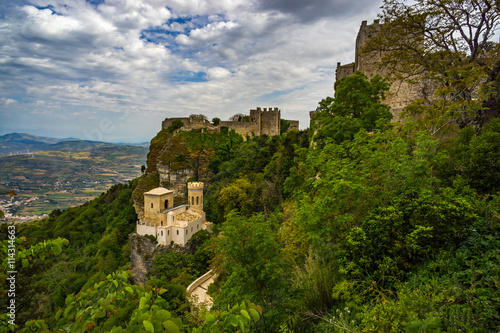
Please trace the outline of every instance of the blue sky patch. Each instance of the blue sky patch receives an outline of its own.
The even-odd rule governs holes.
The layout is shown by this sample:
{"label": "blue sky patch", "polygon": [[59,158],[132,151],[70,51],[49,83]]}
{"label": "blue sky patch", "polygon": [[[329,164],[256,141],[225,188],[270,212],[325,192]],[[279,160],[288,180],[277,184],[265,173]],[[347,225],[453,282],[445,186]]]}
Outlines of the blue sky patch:
{"label": "blue sky patch", "polygon": [[259,101],[265,102],[274,100],[291,92],[295,90],[296,89],[293,89],[289,90],[282,90],[274,91],[271,93],[266,94],[259,97]]}
{"label": "blue sky patch", "polygon": [[181,71],[170,77],[172,78],[170,79],[175,82],[181,83],[186,82],[207,82],[208,80],[207,74],[204,72],[182,71]]}
{"label": "blue sky patch", "polygon": [[49,6],[33,6],[36,8],[40,10],[43,10],[48,9],[52,11],[52,14],[61,15],[63,14],[58,12],[57,12],[52,5],[47,5]]}
{"label": "blue sky patch", "polygon": [[91,4],[97,7],[99,5],[105,2],[105,0],[86,0],[86,2]]}

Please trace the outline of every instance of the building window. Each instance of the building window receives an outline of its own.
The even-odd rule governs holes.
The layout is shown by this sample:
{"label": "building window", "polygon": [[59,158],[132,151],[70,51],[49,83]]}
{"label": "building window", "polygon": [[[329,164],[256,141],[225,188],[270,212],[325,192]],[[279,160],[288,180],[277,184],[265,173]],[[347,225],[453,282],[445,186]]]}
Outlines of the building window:
{"label": "building window", "polygon": [[191,232],[193,232],[193,227],[191,227]]}
{"label": "building window", "polygon": [[167,232],[167,235],[169,235],[169,229]]}
{"label": "building window", "polygon": [[197,224],[197,231],[199,228],[199,224]]}
{"label": "building window", "polygon": [[164,205],[165,203],[165,209],[168,209],[169,206],[168,205],[169,201],[168,203],[168,199],[167,201],[166,199]]}
{"label": "building window", "polygon": [[196,197],[196,205],[199,205],[199,197]]}
{"label": "building window", "polygon": [[194,205],[194,197],[191,197],[191,205]]}
{"label": "building window", "polygon": [[153,203],[151,203],[151,208],[153,208]]}
{"label": "building window", "polygon": [[188,234],[188,230],[186,230],[186,236]]}
{"label": "building window", "polygon": [[175,221],[175,215],[173,215],[172,218],[173,221]]}
{"label": "building window", "polygon": [[161,231],[161,236],[163,236],[163,231]]}
{"label": "building window", "polygon": [[163,226],[163,221],[161,221],[161,226]]}
{"label": "building window", "polygon": [[177,230],[177,235],[179,235],[179,230]]}

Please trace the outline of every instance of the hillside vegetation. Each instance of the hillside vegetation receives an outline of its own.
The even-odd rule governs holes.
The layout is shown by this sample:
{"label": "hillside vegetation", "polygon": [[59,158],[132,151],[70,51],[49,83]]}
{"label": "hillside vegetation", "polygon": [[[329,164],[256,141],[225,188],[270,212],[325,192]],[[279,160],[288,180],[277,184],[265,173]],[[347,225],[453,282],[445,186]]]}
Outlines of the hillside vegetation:
{"label": "hillside vegetation", "polygon": [[[210,133],[199,131],[180,132],[174,127],[160,131],[151,143],[145,175],[127,185],[120,185],[84,206],[53,213],[49,219],[18,228],[18,246],[21,255],[16,262],[24,288],[19,296],[18,331],[31,332],[345,332],[498,332],[500,328],[500,143],[500,119],[493,117],[499,92],[498,76],[500,60],[497,43],[478,45],[479,56],[467,63],[467,52],[448,50],[436,46],[425,50],[422,59],[439,59],[425,69],[441,83],[434,100],[418,100],[407,107],[399,122],[391,122],[391,112],[383,102],[391,82],[379,76],[369,78],[358,72],[337,82],[335,96],[323,99],[308,131],[293,131],[272,137],[265,136],[242,138],[233,132]],[[128,234],[134,230],[136,216],[132,203],[140,204],[143,192],[169,182],[160,182],[159,164],[168,165],[170,170],[190,170],[192,179],[207,182],[204,201],[207,220],[215,222],[214,235],[198,234],[193,237],[200,245],[194,253],[184,255],[173,250],[156,257],[146,286],[133,285],[127,263],[129,253]],[[393,24],[424,22],[422,14],[439,29],[437,17],[460,13],[461,1],[419,1],[408,9],[396,0],[386,0],[384,15],[400,14]],[[183,291],[186,285],[209,268],[217,273],[216,282],[208,288],[215,304],[211,310],[198,309],[191,313]],[[465,10],[471,23],[474,18],[498,20],[498,7],[486,0]],[[440,36],[449,38],[454,24]],[[479,116],[481,122],[461,121]],[[464,91],[477,91],[475,99]],[[7,240],[2,249],[7,258]]]}

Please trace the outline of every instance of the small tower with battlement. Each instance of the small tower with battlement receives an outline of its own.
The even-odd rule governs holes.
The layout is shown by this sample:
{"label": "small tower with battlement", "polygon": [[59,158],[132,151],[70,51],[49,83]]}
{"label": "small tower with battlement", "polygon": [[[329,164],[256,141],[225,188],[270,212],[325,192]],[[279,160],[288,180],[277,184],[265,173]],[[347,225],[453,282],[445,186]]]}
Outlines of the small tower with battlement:
{"label": "small tower with battlement", "polygon": [[203,193],[204,183],[202,182],[192,182],[188,183],[188,203],[190,207],[190,209],[194,209],[203,212]]}
{"label": "small tower with battlement", "polygon": [[165,188],[159,187],[144,193],[144,209],[145,219],[154,224],[155,225],[161,225],[161,221],[160,214],[164,211],[168,209],[173,208],[173,191]]}

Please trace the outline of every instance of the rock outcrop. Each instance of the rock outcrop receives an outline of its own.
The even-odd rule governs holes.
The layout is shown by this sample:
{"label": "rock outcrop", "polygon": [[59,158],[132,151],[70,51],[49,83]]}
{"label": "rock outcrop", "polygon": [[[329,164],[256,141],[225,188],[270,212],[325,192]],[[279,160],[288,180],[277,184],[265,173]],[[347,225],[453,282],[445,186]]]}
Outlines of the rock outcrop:
{"label": "rock outcrop", "polygon": [[149,239],[147,237],[141,236],[136,233],[129,235],[129,237],[131,244],[131,251],[130,258],[131,268],[133,272],[133,279],[135,284],[140,285],[144,285],[148,279],[146,275],[148,271],[151,267],[154,255],[156,249],[156,245]]}

